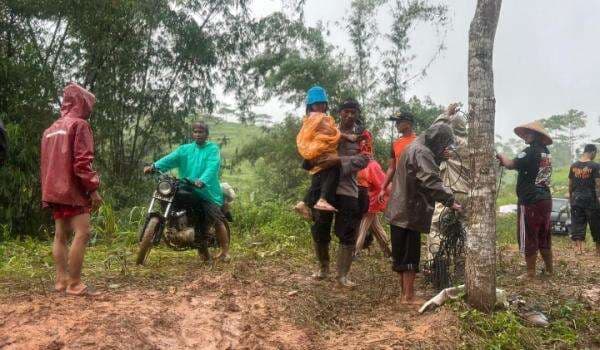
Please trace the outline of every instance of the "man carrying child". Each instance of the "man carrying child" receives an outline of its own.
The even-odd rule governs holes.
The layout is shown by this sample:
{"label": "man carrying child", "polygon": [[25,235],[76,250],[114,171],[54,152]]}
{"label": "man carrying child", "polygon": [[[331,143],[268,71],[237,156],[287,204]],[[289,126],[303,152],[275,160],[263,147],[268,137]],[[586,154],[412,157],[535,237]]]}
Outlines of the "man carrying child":
{"label": "man carrying child", "polygon": [[[354,283],[348,279],[348,275],[352,261],[357,232],[360,221],[358,197],[357,172],[368,164],[369,156],[360,155],[360,146],[357,141],[362,129],[357,122],[358,110],[353,103],[343,103],[340,108],[341,121],[339,130],[333,130],[331,120],[315,113],[325,113],[328,100],[324,90],[319,87],[313,87],[308,91],[307,106],[308,115],[305,119],[297,140],[300,154],[304,157],[307,169],[314,173],[310,189],[305,202],[310,206],[315,203],[312,210],[313,224],[311,228],[316,255],[319,262],[319,271],[312,276],[318,279],[327,278],[329,273],[329,247],[331,239],[331,228],[335,214],[334,232],[340,241],[337,265],[337,279],[339,284],[345,287],[353,287]],[[304,128],[311,126],[310,118],[316,117],[324,120],[311,134]],[[315,178],[325,168],[328,172],[329,179]],[[316,205],[321,200],[326,201],[331,207]],[[314,100],[313,95],[317,90],[321,98]],[[310,159],[307,150],[316,150]],[[315,168],[320,170],[315,173]]]}

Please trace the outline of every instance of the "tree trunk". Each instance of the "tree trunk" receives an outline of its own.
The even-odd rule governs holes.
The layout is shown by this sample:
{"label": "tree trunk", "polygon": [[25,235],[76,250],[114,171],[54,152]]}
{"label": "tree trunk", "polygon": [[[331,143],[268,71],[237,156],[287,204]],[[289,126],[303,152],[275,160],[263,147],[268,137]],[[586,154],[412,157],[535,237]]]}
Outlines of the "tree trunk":
{"label": "tree trunk", "polygon": [[496,247],[496,181],[494,141],[495,103],[493,80],[493,46],[502,0],[478,0],[475,14],[470,26],[468,72],[470,166],[473,184],[468,207],[469,219],[466,244],[466,290],[468,303],[482,311],[489,312],[493,310],[496,298]]}

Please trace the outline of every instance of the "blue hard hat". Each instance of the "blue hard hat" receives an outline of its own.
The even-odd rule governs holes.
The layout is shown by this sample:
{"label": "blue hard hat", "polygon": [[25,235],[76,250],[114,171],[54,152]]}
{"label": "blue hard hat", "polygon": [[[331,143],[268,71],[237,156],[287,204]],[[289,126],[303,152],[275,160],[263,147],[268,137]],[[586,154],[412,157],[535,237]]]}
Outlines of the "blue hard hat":
{"label": "blue hard hat", "polygon": [[306,104],[308,106],[309,106],[316,103],[328,103],[328,97],[326,92],[325,89],[320,86],[313,86],[307,91]]}

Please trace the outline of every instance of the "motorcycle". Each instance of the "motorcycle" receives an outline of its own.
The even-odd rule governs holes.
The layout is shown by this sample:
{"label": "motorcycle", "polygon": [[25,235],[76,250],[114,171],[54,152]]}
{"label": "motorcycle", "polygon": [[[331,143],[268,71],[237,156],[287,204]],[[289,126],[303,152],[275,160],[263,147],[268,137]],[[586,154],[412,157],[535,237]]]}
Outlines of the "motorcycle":
{"label": "motorcycle", "polygon": [[[151,249],[162,241],[170,248],[176,251],[183,251],[197,248],[199,256],[209,259],[208,247],[218,247],[214,225],[208,228],[207,232],[197,232],[203,216],[198,213],[197,201],[194,197],[193,190],[199,187],[188,179],[181,179],[155,170],[155,174],[158,174],[157,184],[149,206],[144,224],[140,230],[139,241],[139,247],[136,262],[139,266],[144,264]],[[227,233],[230,239],[230,228],[226,220],[221,220]],[[203,235],[196,239],[197,234]]]}

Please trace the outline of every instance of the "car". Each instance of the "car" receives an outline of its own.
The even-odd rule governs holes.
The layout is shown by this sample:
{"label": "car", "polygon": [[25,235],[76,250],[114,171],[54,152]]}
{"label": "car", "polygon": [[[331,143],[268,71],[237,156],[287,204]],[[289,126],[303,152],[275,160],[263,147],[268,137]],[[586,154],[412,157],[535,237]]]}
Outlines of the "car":
{"label": "car", "polygon": [[498,210],[499,214],[505,215],[512,214],[516,214],[518,210],[518,206],[515,204],[506,204],[508,205],[504,205],[500,206]]}
{"label": "car", "polygon": [[570,204],[569,199],[565,198],[552,198],[551,226],[552,233],[556,234],[567,235],[570,233],[571,223],[571,219]]}

